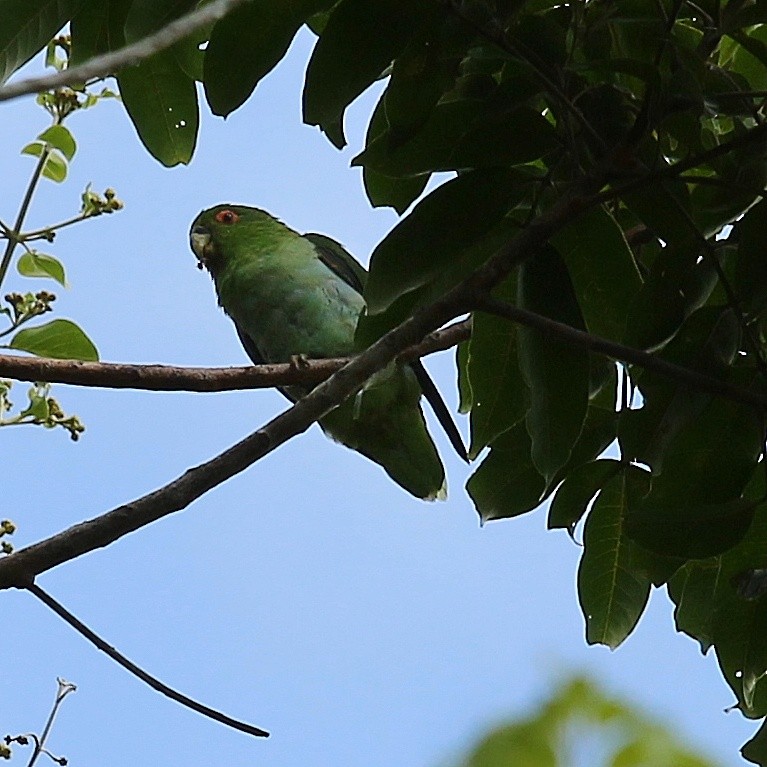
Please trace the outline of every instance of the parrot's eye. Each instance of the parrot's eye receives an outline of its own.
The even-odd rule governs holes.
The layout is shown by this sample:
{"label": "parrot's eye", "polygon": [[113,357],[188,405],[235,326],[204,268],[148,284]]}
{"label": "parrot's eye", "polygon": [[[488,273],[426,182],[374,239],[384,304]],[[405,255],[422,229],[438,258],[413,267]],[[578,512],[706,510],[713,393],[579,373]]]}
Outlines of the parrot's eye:
{"label": "parrot's eye", "polygon": [[221,211],[216,214],[215,218],[217,222],[228,225],[235,223],[239,220],[240,216],[231,210],[227,209]]}

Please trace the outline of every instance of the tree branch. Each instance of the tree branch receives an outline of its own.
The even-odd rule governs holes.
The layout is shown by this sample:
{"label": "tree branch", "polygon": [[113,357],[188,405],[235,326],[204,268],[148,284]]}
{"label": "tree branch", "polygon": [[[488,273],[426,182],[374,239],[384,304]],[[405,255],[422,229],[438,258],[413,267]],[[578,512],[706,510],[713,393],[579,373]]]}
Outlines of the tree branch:
{"label": "tree branch", "polygon": [[[220,368],[199,368],[152,365],[109,363],[96,363],[35,357],[29,358],[0,354],[0,376],[22,381],[56,383],[95,387],[163,391],[213,392],[276,387],[300,384],[318,384],[349,362],[349,358],[312,360],[301,366],[289,364],[270,364]],[[468,319],[430,334],[421,342],[402,352],[398,357],[403,361],[408,362],[432,353],[445,350],[469,338],[470,326]]]}
{"label": "tree branch", "polygon": [[455,317],[470,311],[478,299],[504,278],[514,267],[533,254],[556,232],[563,228],[600,199],[598,192],[603,178],[595,175],[574,183],[552,207],[534,219],[484,264],[463,281],[432,303],[416,310],[413,315],[388,333],[314,389],[292,407],[241,441],[214,458],[189,470],[160,489],[0,559],[0,589],[15,587],[25,588],[41,573],[83,554],[108,545],[125,535],[185,507],[214,487],[242,471],[289,439],[300,433],[362,387],[368,378],[391,362],[405,349],[421,341],[426,335]]}
{"label": "tree branch", "polygon": [[188,708],[207,717],[232,728],[257,737],[268,737],[269,733],[259,728],[232,718],[218,711],[196,701],[180,693],[149,674],[135,664],[100,637],[40,587],[32,583],[26,587],[31,593],[95,646],[132,674],[160,693]]}
{"label": "tree branch", "polygon": [[12,99],[20,96],[84,82],[96,78],[102,78],[114,74],[124,67],[134,65],[165,49],[199,29],[222,18],[246,0],[216,0],[169,23],[155,33],[122,48],[93,58],[80,65],[46,75],[24,79],[0,88],[0,101]]}
{"label": "tree branch", "polygon": [[637,365],[647,370],[657,373],[693,390],[706,392],[728,398],[737,402],[762,408],[767,407],[767,395],[741,387],[676,364],[646,352],[626,346],[572,327],[538,314],[525,310],[491,297],[479,299],[476,305],[477,310],[502,317],[544,333],[550,337],[574,346],[603,354],[615,360]]}

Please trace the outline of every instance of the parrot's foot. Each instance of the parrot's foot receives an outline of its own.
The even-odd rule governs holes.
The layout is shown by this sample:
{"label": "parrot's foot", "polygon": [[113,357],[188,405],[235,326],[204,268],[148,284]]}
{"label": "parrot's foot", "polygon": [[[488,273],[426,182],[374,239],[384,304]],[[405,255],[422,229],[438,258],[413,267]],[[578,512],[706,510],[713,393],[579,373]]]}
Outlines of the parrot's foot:
{"label": "parrot's foot", "polygon": [[306,369],[309,365],[309,360],[306,354],[297,354],[295,355],[291,355],[289,365],[295,370],[299,370]]}

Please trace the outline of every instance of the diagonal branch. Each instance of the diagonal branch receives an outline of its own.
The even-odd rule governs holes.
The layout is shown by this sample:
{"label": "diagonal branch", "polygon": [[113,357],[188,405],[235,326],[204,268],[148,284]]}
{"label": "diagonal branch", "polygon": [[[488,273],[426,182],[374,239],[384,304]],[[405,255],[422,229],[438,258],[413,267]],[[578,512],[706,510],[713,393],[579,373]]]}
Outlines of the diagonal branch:
{"label": "diagonal branch", "polygon": [[26,586],[30,592],[89,641],[124,668],[158,692],[188,708],[207,717],[232,728],[257,737],[268,737],[269,733],[259,728],[232,718],[218,711],[196,701],[180,693],[149,674],[135,664],[110,645],[40,587],[33,583]]}
{"label": "diagonal branch", "polygon": [[[152,365],[109,363],[96,363],[35,357],[30,358],[0,354],[0,377],[33,382],[60,383],[93,387],[163,391],[214,392],[275,387],[300,384],[318,384],[349,362],[349,358],[312,360],[299,366],[288,364],[268,364],[221,368],[198,368]],[[468,319],[429,334],[422,342],[403,351],[399,356],[402,361],[409,362],[428,354],[445,350],[467,339],[471,333]]]}
{"label": "diagonal branch", "polygon": [[503,279],[516,266],[530,256],[556,232],[563,228],[600,199],[601,178],[585,178],[574,184],[551,208],[534,219],[476,271],[437,300],[416,310],[413,315],[381,338],[289,409],[241,441],[214,458],[189,470],[160,489],[0,559],[0,589],[15,587],[25,588],[41,573],[83,554],[108,545],[121,537],[165,516],[184,508],[209,490],[242,471],[289,439],[303,431],[359,389],[370,376],[394,360],[404,349],[421,341],[425,335],[472,308],[480,297]]}
{"label": "diagonal branch", "polygon": [[46,75],[24,79],[0,88],[0,101],[12,99],[20,96],[85,82],[94,78],[101,78],[115,74],[119,69],[137,64],[153,55],[162,51],[201,28],[222,18],[246,0],[216,0],[169,23],[155,33],[122,48],[93,58],[80,65]]}
{"label": "diagonal branch", "polygon": [[767,407],[767,394],[731,384],[726,381],[677,365],[657,356],[589,333],[491,297],[479,299],[475,306],[478,310],[499,316],[539,331],[553,338],[571,345],[599,353],[618,361],[636,365],[664,376],[693,390],[711,393],[745,404],[763,408]]}

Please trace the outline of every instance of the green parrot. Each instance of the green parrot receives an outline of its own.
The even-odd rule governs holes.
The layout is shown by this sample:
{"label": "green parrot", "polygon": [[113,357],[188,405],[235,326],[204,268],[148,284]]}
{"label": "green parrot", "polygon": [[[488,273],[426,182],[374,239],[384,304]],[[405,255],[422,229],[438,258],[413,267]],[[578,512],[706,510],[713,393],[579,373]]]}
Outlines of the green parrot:
{"label": "green parrot", "polygon": [[[359,317],[366,307],[362,293],[368,273],[338,242],[318,233],[301,235],[261,209],[224,203],[199,213],[190,229],[190,242],[200,268],[206,268],[213,279],[221,308],[231,318],[246,352],[254,363],[286,363],[302,358],[323,358],[347,356],[355,353],[354,336]],[[382,466],[393,480],[418,498],[430,500],[446,498],[445,472],[435,446],[428,433],[420,405],[420,394],[425,394],[457,452],[466,460],[464,445],[449,411],[419,360],[406,366],[393,363],[369,380],[360,392],[320,419],[320,426],[331,438],[359,452]],[[290,386],[281,390],[292,402],[305,395],[312,387]]]}

